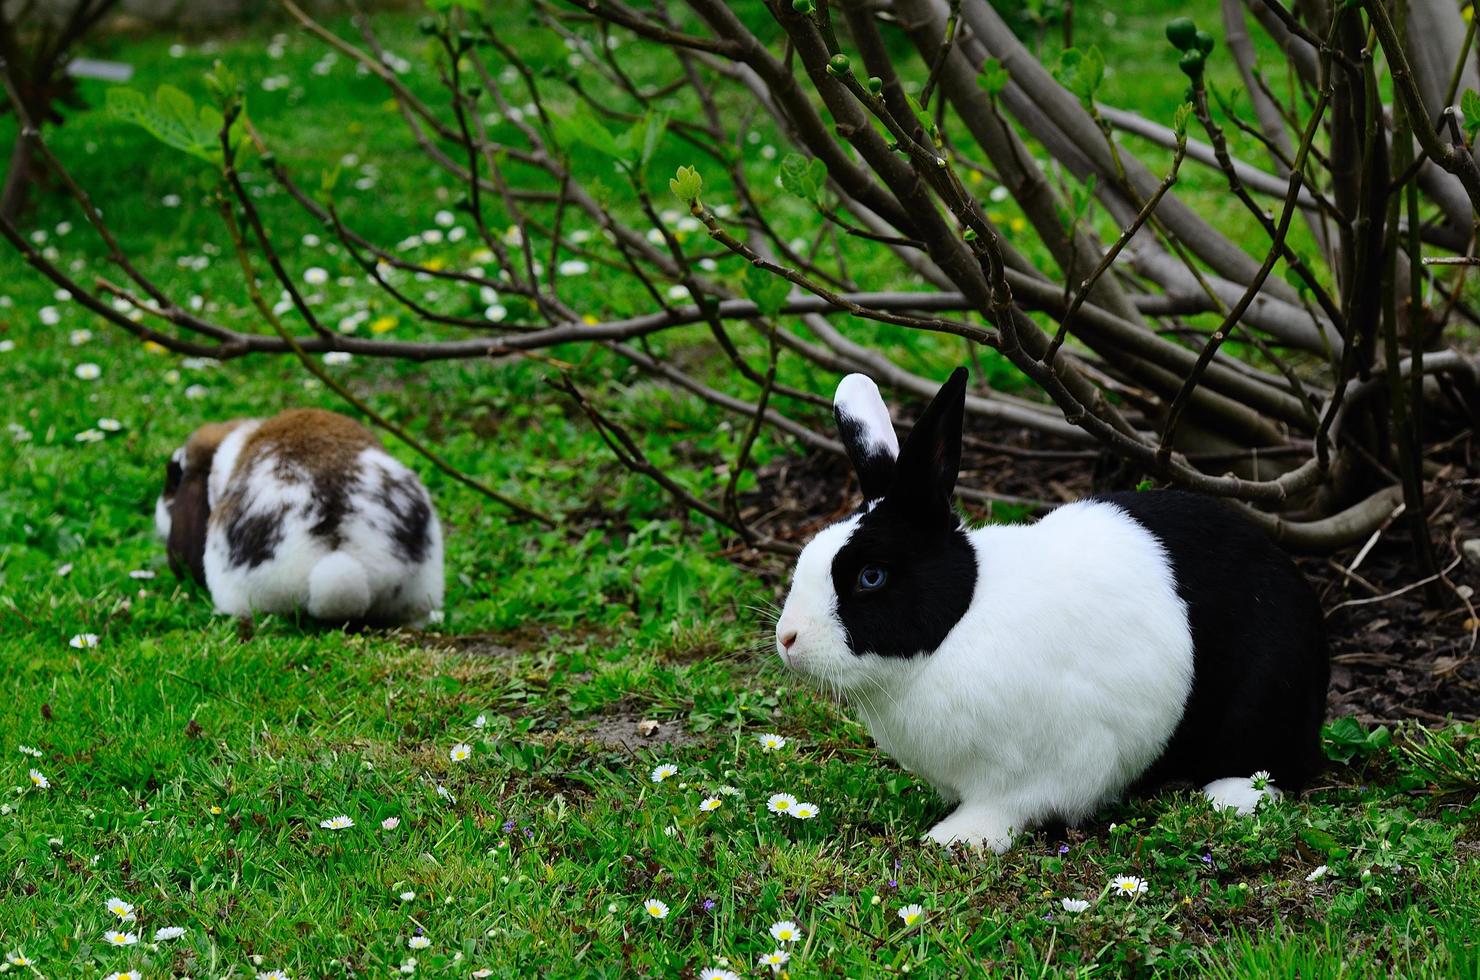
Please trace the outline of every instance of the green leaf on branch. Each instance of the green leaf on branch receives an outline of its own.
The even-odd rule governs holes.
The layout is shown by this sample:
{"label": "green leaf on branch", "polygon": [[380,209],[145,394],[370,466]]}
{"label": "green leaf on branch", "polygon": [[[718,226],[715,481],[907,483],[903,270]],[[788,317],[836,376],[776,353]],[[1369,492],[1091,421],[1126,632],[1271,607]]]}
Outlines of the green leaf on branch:
{"label": "green leaf on branch", "polygon": [[615,140],[624,160],[634,166],[638,173],[644,172],[655,153],[667,128],[669,118],[667,114],[650,111],[627,131]]}
{"label": "green leaf on branch", "polygon": [[744,292],[756,305],[760,313],[765,316],[774,316],[783,308],[791,288],[791,284],[787,279],[769,272],[759,266],[753,265],[747,271],[744,284]]}
{"label": "green leaf on branch", "polygon": [[977,79],[979,86],[994,98],[1004,91],[1010,79],[1009,71],[995,58],[988,58],[984,63]]}
{"label": "green leaf on branch", "polygon": [[679,166],[676,172],[676,176],[669,181],[670,189],[679,200],[687,204],[691,204],[698,199],[702,191],[703,185],[702,178],[694,167],[686,166]]}
{"label": "green leaf on branch", "polygon": [[623,147],[616,136],[584,105],[571,113],[554,117],[552,124],[555,136],[561,145],[568,147],[576,145],[583,146],[613,160],[626,163]]}
{"label": "green leaf on branch", "polygon": [[917,121],[925,133],[930,134],[934,137],[936,130],[934,120],[929,111],[922,106],[914,96],[905,92],[905,99]]}
{"label": "green leaf on branch", "polygon": [[214,63],[212,69],[204,74],[204,81],[219,106],[225,106],[229,100],[240,94],[241,86],[235,75],[222,60],[218,59]]}
{"label": "green leaf on branch", "polygon": [[1464,128],[1473,143],[1477,130],[1480,130],[1480,96],[1475,90],[1467,89],[1462,95],[1460,105],[1464,118]]}
{"label": "green leaf on branch", "polygon": [[1053,73],[1057,80],[1080,100],[1087,109],[1092,108],[1098,90],[1104,78],[1104,60],[1099,48],[1092,46],[1086,50],[1070,48],[1063,51]]}
{"label": "green leaf on branch", "polygon": [[1189,123],[1194,113],[1194,106],[1189,102],[1183,102],[1174,113],[1173,128],[1179,141],[1187,135]]}
{"label": "green leaf on branch", "polygon": [[827,172],[825,163],[818,158],[809,158],[797,153],[789,153],[781,162],[779,177],[783,189],[815,206],[820,206],[826,186]]}
{"label": "green leaf on branch", "polygon": [[[139,91],[128,87],[120,86],[109,89],[106,95],[106,111],[114,118],[139,126],[166,145],[209,163],[218,164],[222,161],[220,134],[225,121],[222,112],[211,106],[197,106],[191,96],[176,87],[166,84],[159,86],[152,101]],[[230,139],[234,147],[240,141],[245,116],[243,112],[233,123]]]}

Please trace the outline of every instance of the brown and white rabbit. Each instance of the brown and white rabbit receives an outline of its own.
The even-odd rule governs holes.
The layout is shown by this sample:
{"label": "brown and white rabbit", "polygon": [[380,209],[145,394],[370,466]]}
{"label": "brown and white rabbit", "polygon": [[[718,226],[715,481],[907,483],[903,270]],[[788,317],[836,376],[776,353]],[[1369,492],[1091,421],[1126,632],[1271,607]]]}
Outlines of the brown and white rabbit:
{"label": "brown and white rabbit", "polygon": [[442,607],[444,588],[442,532],[432,501],[416,474],[387,453],[372,432],[345,416],[322,410],[298,408],[267,419],[239,419],[200,426],[169,460],[164,490],[156,505],[156,525],[177,576],[189,575],[208,589],[218,612],[234,615],[302,612],[329,623],[421,624]]}

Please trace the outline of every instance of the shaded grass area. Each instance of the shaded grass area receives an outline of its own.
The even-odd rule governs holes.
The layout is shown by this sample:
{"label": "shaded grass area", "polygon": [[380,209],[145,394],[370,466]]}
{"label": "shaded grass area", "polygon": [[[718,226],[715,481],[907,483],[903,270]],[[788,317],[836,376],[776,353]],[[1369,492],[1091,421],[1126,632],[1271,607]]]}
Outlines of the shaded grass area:
{"label": "shaded grass area", "polygon": [[[572,518],[570,533],[521,525],[423,465],[449,531],[447,619],[436,634],[338,634],[267,619],[249,629],[209,616],[209,602],[173,582],[149,523],[166,456],[200,420],[336,402],[286,358],[203,364],[148,350],[61,300],[8,253],[0,257],[1,392],[0,581],[0,954],[24,950],[43,974],[245,976],[278,968],[300,977],[414,971],[439,975],[690,976],[709,966],[760,977],[778,919],[800,926],[786,969],[793,977],[1168,972],[1185,974],[1475,976],[1480,893],[1473,729],[1333,746],[1352,759],[1309,795],[1241,820],[1176,792],[1114,808],[1078,831],[1032,834],[1006,857],[951,855],[916,842],[944,809],[925,787],[881,757],[846,711],[785,678],[770,659],[762,610],[778,597],[774,566],[760,575],[720,558],[725,543],[709,526],[675,519],[654,489],[618,469],[586,427],[548,393],[543,363],[408,365],[358,361],[334,369],[380,408],[436,441],[451,461],[506,492]],[[141,89],[167,80],[203,95],[198,74],[221,56],[249,83],[251,113],[300,174],[339,167],[345,217],[385,242],[433,226],[456,192],[408,142],[379,85],[339,62],[318,75],[323,49],[267,24],[214,48],[149,37],[115,49],[138,65]],[[256,328],[211,208],[211,178],[96,111],[70,120],[55,142],[143,263],[229,325]],[[711,480],[734,454],[738,428],[603,359],[556,351],[626,419],[651,431],[657,461],[699,457]],[[101,252],[55,195],[44,194],[32,226],[85,276],[104,271]],[[421,329],[359,284],[326,289],[325,308],[399,336]],[[1168,70],[1112,76],[1112,98],[1169,119],[1182,83]],[[346,267],[279,198],[262,197],[294,266]],[[1098,31],[1112,64],[1132,64],[1160,23],[1149,9]],[[568,285],[579,305],[603,316],[641,302],[595,276]],[[925,372],[954,362],[960,349],[888,334]],[[138,945],[109,947],[111,897],[135,905]],[[694,368],[724,382],[727,370],[691,332],[673,343]],[[776,791],[816,804],[820,814],[806,822],[768,812]],[[398,51],[417,52],[414,18],[381,17]],[[1149,889],[1134,901],[1106,892],[1114,875],[1142,876]],[[414,254],[467,263],[471,246],[444,244]],[[1228,207],[1206,174],[1192,192],[1211,209]],[[795,383],[824,392],[831,381],[797,372]],[[181,939],[150,943],[162,926],[184,926]],[[768,753],[757,738],[770,731],[789,741]],[[765,442],[763,461],[792,451],[784,442]],[[925,911],[914,926],[897,914],[911,903]],[[99,645],[76,650],[68,640],[91,632]],[[666,919],[644,911],[648,898],[667,903]],[[481,296],[443,298],[479,310]]]}

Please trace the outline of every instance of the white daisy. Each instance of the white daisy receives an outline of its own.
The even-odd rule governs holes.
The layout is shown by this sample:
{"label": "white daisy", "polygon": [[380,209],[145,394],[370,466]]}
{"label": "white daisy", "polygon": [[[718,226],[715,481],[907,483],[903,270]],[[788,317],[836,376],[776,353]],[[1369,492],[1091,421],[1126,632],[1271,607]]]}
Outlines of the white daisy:
{"label": "white daisy", "polygon": [[17,950],[7,954],[6,958],[6,962],[12,965],[24,967],[33,965],[34,961],[30,958],[26,956],[22,950]]}
{"label": "white daisy", "polygon": [[1250,778],[1250,787],[1257,790],[1262,790],[1271,784],[1271,776],[1269,772],[1265,770],[1261,770],[1254,773]]}
{"label": "white daisy", "polygon": [[386,818],[381,821],[381,826],[383,830],[390,831],[397,829],[400,824],[400,817],[391,816]]}
{"label": "white daisy", "polygon": [[435,788],[437,795],[441,798],[455,803],[452,793],[442,784],[437,784]]}
{"label": "white daisy", "polygon": [[669,764],[661,764],[653,769],[650,775],[651,782],[659,783],[677,774],[678,769],[675,765]]}
{"label": "white daisy", "polygon": [[739,797],[743,795],[742,791],[733,786],[727,785],[721,785],[715,791],[716,795],[734,797]]}
{"label": "white daisy", "polygon": [[399,897],[402,902],[412,902],[416,897],[415,892],[407,890],[400,893]]}
{"label": "white daisy", "polygon": [[273,970],[269,971],[256,973],[256,980],[291,980],[290,976],[285,970]]}
{"label": "white daisy", "polygon": [[800,802],[791,807],[789,811],[789,815],[797,819],[805,820],[814,818],[818,813],[818,808],[814,804],[806,802]]}
{"label": "white daisy", "polygon": [[50,783],[46,776],[36,769],[33,768],[29,770],[29,776],[30,780],[35,787],[42,789],[46,789],[50,788]]}
{"label": "white daisy", "polygon": [[434,220],[437,225],[445,228],[454,225],[456,221],[456,217],[451,211],[445,210],[438,210],[434,216]]}
{"label": "white daisy", "polygon": [[569,259],[561,262],[558,267],[558,271],[561,276],[576,276],[583,275],[590,271],[590,266],[587,262],[577,259]]}
{"label": "white daisy", "polygon": [[40,750],[28,745],[23,744],[18,746],[19,751],[23,754],[35,758],[40,758],[44,755]]}
{"label": "white daisy", "polygon": [[722,801],[716,797],[707,797],[700,802],[699,807],[700,812],[711,812],[720,808]]}
{"label": "white daisy", "polygon": [[760,735],[758,739],[763,751],[769,752],[778,750],[784,747],[787,743],[787,739],[777,734],[769,733]]}
{"label": "white daisy", "polygon": [[79,380],[90,381],[96,380],[101,377],[102,371],[98,364],[90,362],[85,362],[77,365],[74,369],[74,374]]}
{"label": "white daisy", "polygon": [[781,814],[789,813],[798,802],[795,796],[785,793],[775,793],[768,798],[767,807],[770,812]]}
{"label": "white daisy", "polygon": [[759,959],[759,964],[777,970],[788,962],[790,958],[790,953],[784,950],[777,949],[762,955]]}
{"label": "white daisy", "polygon": [[703,968],[699,974],[699,980],[740,980],[737,974],[727,969],[719,968]]}
{"label": "white daisy", "polygon": [[110,945],[115,946],[130,946],[138,943],[139,939],[138,935],[134,933],[127,933],[119,931],[109,931],[104,933],[104,941]]}
{"label": "white daisy", "polygon": [[81,443],[95,443],[103,441],[106,437],[105,433],[96,429],[88,429],[77,433],[74,437],[74,441]]}
{"label": "white daisy", "polygon": [[73,346],[81,346],[86,344],[92,340],[93,336],[92,332],[87,329],[84,328],[72,330],[69,334],[69,343]]}
{"label": "white daisy", "polygon": [[670,910],[667,904],[658,899],[650,898],[644,902],[644,908],[651,917],[658,919],[663,919],[667,917]]}
{"label": "white daisy", "polygon": [[456,762],[466,761],[472,754],[472,747],[466,743],[458,743],[451,747],[449,755],[451,761]]}
{"label": "white daisy", "polygon": [[479,714],[474,720],[472,724],[475,729],[482,729],[486,727],[488,723],[487,715],[483,714]]}
{"label": "white daisy", "polygon": [[107,911],[122,921],[130,921],[134,919],[134,906],[120,898],[115,897],[107,900],[106,905]]}
{"label": "white daisy", "polygon": [[328,366],[339,366],[346,365],[352,362],[353,356],[350,352],[344,351],[328,351],[323,356],[323,363]]}
{"label": "white daisy", "polygon": [[918,904],[909,904],[899,909],[897,913],[907,927],[912,927],[921,921],[925,914],[924,908]]}
{"label": "white daisy", "polygon": [[1146,893],[1149,886],[1145,880],[1134,876],[1117,876],[1110,881],[1110,889],[1113,893],[1132,898]]}
{"label": "white daisy", "polygon": [[138,569],[129,571],[129,578],[136,580],[151,580],[155,578],[156,574],[153,570],[145,569]]}
{"label": "white daisy", "polygon": [[97,428],[106,432],[120,432],[123,426],[119,420],[112,418],[100,418],[97,423]]}
{"label": "white daisy", "polygon": [[69,642],[69,646],[76,649],[88,649],[98,647],[100,638],[97,634],[89,633],[81,633],[70,638]]}
{"label": "white daisy", "polygon": [[310,285],[318,286],[327,283],[329,279],[329,273],[324,269],[320,267],[309,267],[303,274],[304,281]]}
{"label": "white daisy", "polygon": [[185,934],[186,930],[185,927],[171,926],[161,928],[155,931],[154,940],[158,942],[171,941],[179,938]]}
{"label": "white daisy", "polygon": [[209,390],[205,385],[199,384],[192,384],[185,389],[183,393],[186,398],[192,400],[199,400],[204,398],[209,394]]}
{"label": "white daisy", "polygon": [[43,325],[49,326],[53,326],[59,323],[61,318],[60,312],[54,306],[43,306],[38,311],[38,315]]}
{"label": "white daisy", "polygon": [[1071,913],[1081,913],[1088,909],[1091,904],[1087,901],[1082,899],[1062,898],[1061,905],[1064,911]]}
{"label": "white daisy", "polygon": [[501,304],[495,303],[488,306],[485,310],[484,315],[486,319],[492,322],[502,322],[507,316],[507,308]]}
{"label": "white daisy", "polygon": [[1314,882],[1324,877],[1329,871],[1328,866],[1323,864],[1319,866],[1307,875],[1305,880],[1308,882]]}
{"label": "white daisy", "polygon": [[801,938],[802,932],[795,922],[790,920],[782,920],[771,924],[769,931],[771,936],[778,942],[795,942]]}
{"label": "white daisy", "polygon": [[321,820],[319,826],[323,829],[332,830],[336,831],[351,828],[355,825],[353,819],[345,815],[341,815]]}
{"label": "white daisy", "polygon": [[408,947],[412,949],[419,950],[429,948],[432,944],[428,936],[420,935],[416,935],[409,938],[407,942]]}
{"label": "white daisy", "polygon": [[141,980],[142,976],[138,971],[128,970],[130,971],[122,971],[107,975],[103,980]]}

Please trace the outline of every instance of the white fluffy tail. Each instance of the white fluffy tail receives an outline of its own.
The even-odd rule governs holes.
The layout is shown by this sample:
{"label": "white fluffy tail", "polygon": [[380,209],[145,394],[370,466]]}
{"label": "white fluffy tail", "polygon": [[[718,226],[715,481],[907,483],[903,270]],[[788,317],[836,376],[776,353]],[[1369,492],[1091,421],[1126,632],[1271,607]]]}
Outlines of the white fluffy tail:
{"label": "white fluffy tail", "polygon": [[371,592],[365,568],[357,559],[341,550],[322,557],[315,563],[309,574],[307,610],[314,618],[330,622],[344,622],[363,618],[371,605]]}
{"label": "white fluffy tail", "polygon": [[1266,772],[1253,777],[1224,778],[1208,783],[1202,790],[1216,809],[1232,809],[1239,815],[1252,814],[1264,800],[1278,799],[1283,793],[1269,781]]}

